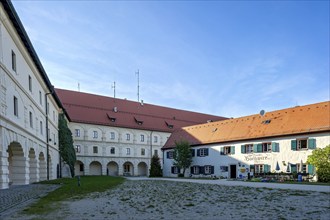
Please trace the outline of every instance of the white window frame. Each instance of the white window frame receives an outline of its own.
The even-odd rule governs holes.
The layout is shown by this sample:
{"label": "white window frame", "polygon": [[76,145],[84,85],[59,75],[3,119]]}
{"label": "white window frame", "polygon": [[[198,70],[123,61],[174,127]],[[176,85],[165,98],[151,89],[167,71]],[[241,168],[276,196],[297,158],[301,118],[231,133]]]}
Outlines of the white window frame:
{"label": "white window frame", "polygon": [[144,135],[142,133],[140,136],[140,141],[143,142],[144,142]]}
{"label": "white window frame", "polygon": [[126,148],[126,155],[130,155],[130,148]]}
{"label": "white window frame", "polygon": [[80,137],[80,129],[75,129],[75,137]]}
{"label": "white window frame", "polygon": [[270,142],[266,142],[262,143],[262,152],[272,152],[272,143]]}
{"label": "white window frame", "polygon": [[255,164],[254,167],[254,173],[256,173],[261,174],[259,173],[264,173],[264,164]]}
{"label": "white window frame", "polygon": [[207,148],[200,148],[200,157],[204,157],[208,155],[205,154],[208,154],[206,153],[207,149]]}
{"label": "white window frame", "polygon": [[[297,150],[308,150],[308,139],[307,138],[303,138],[301,139],[297,139]],[[302,141],[306,142],[305,143],[305,146],[304,144],[305,147],[302,147]]]}
{"label": "white window frame", "polygon": [[223,150],[224,155],[228,155],[231,154],[231,146],[225,146],[224,145]]}
{"label": "white window frame", "polygon": [[126,133],[126,141],[130,141],[130,134],[128,133]]}
{"label": "white window frame", "polygon": [[211,165],[207,165],[205,166],[204,167],[204,174],[209,175],[210,175],[212,170]]}
{"label": "white window frame", "polygon": [[154,143],[158,143],[158,136],[154,136]]}
{"label": "white window frame", "polygon": [[196,174],[194,175],[200,174],[200,167],[198,166],[193,166],[193,173],[191,174]]}
{"label": "white window frame", "polygon": [[80,153],[81,151],[81,146],[80,145],[76,145],[75,149],[76,151],[76,153]]}
{"label": "white window frame", "polygon": [[253,153],[253,144],[246,144],[245,147],[245,153]]}
{"label": "white window frame", "polygon": [[111,140],[115,140],[115,132],[110,132],[110,138]]}
{"label": "white window frame", "polygon": [[168,159],[173,159],[174,157],[174,151],[169,151]]}
{"label": "white window frame", "polygon": [[98,132],[97,131],[93,131],[93,138],[96,139],[98,138]]}

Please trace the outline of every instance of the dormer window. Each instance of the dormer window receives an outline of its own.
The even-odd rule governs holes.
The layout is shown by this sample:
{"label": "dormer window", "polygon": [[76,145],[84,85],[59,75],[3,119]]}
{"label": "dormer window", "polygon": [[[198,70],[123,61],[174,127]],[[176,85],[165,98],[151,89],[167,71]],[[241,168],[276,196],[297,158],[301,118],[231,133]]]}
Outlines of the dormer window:
{"label": "dormer window", "polygon": [[113,117],[107,113],[107,116],[111,122],[115,122],[117,120],[115,119],[117,118]]}
{"label": "dormer window", "polygon": [[165,122],[167,127],[171,129],[173,129],[174,125],[170,124],[166,121]]}
{"label": "dormer window", "polygon": [[142,125],[143,123],[144,122],[140,119],[136,119],[138,118],[134,117],[135,121],[138,125]]}

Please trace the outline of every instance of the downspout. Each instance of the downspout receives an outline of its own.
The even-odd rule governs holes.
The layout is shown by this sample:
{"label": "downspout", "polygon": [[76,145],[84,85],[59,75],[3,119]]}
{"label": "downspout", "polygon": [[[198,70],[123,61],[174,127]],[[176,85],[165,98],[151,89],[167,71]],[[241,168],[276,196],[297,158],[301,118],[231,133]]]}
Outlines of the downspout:
{"label": "downspout", "polygon": [[49,180],[49,136],[48,115],[49,111],[48,106],[48,95],[53,94],[53,89],[51,92],[45,93],[45,99],[46,115],[46,144],[47,144],[46,149],[46,153],[47,155],[46,154],[47,166],[47,180]]}
{"label": "downspout", "polygon": [[[152,153],[152,137],[153,131],[151,131],[150,136],[150,164],[151,166],[152,156],[153,156]],[[150,174],[149,173],[149,175],[150,175]]]}

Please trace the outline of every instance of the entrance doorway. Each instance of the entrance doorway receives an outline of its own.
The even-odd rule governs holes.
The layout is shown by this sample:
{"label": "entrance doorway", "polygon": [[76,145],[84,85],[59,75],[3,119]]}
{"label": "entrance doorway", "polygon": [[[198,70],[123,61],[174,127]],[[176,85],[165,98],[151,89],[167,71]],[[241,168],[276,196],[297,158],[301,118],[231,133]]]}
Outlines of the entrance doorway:
{"label": "entrance doorway", "polygon": [[237,176],[237,170],[236,165],[230,165],[230,178],[235,178],[236,180]]}

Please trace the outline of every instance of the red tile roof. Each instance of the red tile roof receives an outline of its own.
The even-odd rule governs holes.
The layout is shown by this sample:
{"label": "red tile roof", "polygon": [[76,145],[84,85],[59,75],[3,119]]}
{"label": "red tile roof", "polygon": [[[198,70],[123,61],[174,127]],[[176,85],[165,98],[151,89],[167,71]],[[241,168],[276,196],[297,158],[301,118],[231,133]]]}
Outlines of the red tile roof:
{"label": "red tile roof", "polygon": [[237,141],[270,137],[307,133],[330,131],[330,101],[319,103],[269,112],[262,116],[258,114],[234,119],[229,119],[220,121],[181,128],[172,133],[170,137],[163,147],[162,149],[166,149],[175,147],[175,141],[184,140],[189,141],[191,145],[198,145],[216,143],[221,143],[233,141]]}
{"label": "red tile roof", "polygon": [[72,122],[111,126],[116,127],[120,127],[168,132],[172,132],[177,128],[203,123],[209,120],[216,121],[222,120],[227,118],[205,114],[182,110],[164,107],[143,103],[120,99],[74,91],[60,89],[56,89],[56,93],[60,99]]}

